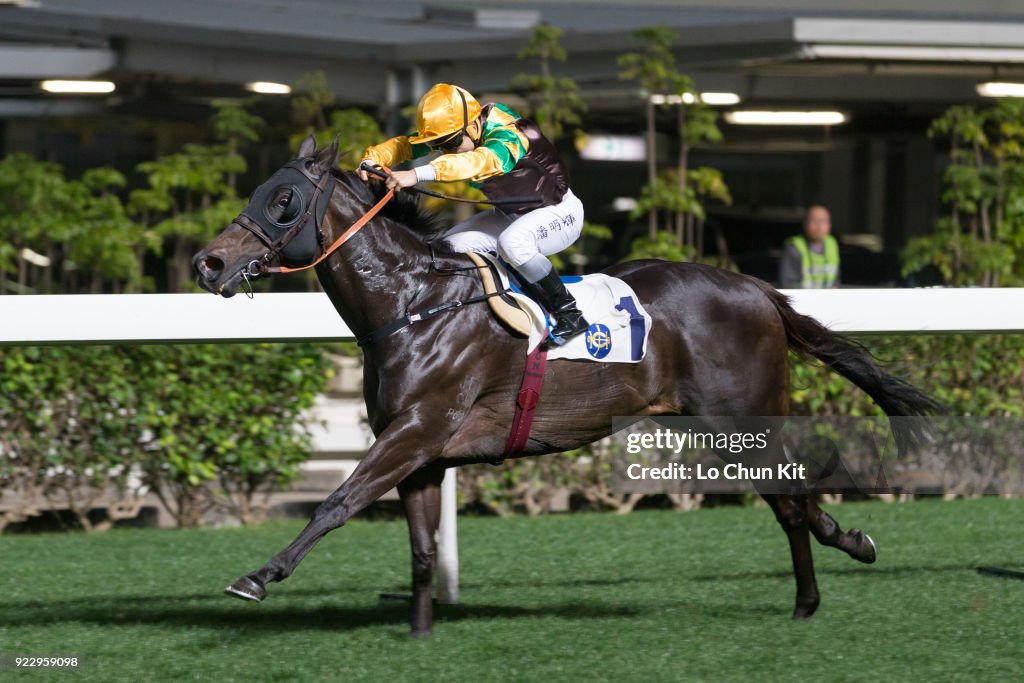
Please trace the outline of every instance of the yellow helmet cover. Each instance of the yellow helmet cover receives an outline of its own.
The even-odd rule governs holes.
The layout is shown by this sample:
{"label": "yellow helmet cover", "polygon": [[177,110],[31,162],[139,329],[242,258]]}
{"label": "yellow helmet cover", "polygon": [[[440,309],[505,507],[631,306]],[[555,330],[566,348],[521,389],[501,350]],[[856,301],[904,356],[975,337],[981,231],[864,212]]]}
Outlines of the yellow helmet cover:
{"label": "yellow helmet cover", "polygon": [[453,85],[441,83],[434,85],[420,100],[417,111],[417,125],[418,135],[408,139],[411,144],[427,143],[460,132],[465,132],[467,127],[479,116],[482,110],[477,100],[468,91]]}

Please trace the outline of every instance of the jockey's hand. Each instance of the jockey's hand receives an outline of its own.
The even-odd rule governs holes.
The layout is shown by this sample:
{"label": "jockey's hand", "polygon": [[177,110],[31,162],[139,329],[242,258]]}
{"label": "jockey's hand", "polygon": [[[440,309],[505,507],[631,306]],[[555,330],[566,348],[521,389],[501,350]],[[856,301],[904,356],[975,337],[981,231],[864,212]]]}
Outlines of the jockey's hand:
{"label": "jockey's hand", "polygon": [[357,172],[358,177],[364,182],[368,182],[371,176],[371,174],[367,172],[366,168],[371,168],[379,170],[379,167],[371,161],[367,160],[363,160],[358,167]]}
{"label": "jockey's hand", "polygon": [[386,182],[387,188],[399,191],[404,188],[412,187],[417,184],[418,180],[415,171],[411,170],[397,171],[391,173]]}

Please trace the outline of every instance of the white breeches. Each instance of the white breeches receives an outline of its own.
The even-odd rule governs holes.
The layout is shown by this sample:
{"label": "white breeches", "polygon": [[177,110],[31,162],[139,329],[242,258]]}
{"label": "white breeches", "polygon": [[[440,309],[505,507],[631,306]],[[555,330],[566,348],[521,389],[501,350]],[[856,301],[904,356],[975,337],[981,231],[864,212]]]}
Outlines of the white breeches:
{"label": "white breeches", "polygon": [[516,269],[542,255],[547,256],[564,250],[579,238],[583,224],[583,204],[569,189],[559,204],[538,208],[520,216],[509,216],[497,209],[483,211],[456,225],[444,235],[444,239],[456,252],[497,252],[500,257]]}

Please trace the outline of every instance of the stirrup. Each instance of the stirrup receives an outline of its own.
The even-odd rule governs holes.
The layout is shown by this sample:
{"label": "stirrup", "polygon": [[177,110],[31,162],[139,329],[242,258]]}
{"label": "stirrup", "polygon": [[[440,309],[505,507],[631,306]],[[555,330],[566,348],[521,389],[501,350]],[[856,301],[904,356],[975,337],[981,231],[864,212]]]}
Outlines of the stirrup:
{"label": "stirrup", "polygon": [[574,305],[572,308],[557,312],[555,316],[555,322],[550,331],[550,336],[553,342],[558,345],[563,345],[573,338],[585,332],[589,329],[589,324],[578,309]]}

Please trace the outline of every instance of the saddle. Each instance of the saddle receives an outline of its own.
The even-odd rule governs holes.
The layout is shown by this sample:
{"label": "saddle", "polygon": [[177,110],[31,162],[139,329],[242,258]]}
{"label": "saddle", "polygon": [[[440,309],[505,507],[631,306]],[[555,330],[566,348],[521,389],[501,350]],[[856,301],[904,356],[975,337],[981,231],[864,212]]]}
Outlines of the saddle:
{"label": "saddle", "polygon": [[521,296],[503,286],[500,290],[497,283],[501,282],[501,277],[495,263],[474,252],[466,253],[479,270],[485,293],[492,296],[487,300],[495,316],[515,332],[524,337],[530,337],[534,326],[530,314],[520,306],[515,297]]}

